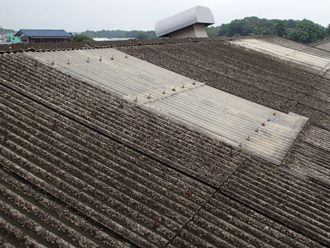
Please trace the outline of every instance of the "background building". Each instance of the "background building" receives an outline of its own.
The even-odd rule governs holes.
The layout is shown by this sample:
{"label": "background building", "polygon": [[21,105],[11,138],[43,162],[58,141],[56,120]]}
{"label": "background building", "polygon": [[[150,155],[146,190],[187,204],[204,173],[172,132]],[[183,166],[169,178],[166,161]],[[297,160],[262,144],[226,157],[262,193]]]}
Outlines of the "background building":
{"label": "background building", "polygon": [[25,43],[66,43],[71,36],[71,35],[64,30],[42,30],[26,29],[22,29],[15,35],[20,37],[22,42]]}
{"label": "background building", "polygon": [[16,42],[14,43],[18,42],[21,42],[21,37],[16,36],[15,37],[13,33],[7,33],[7,42],[12,42],[12,43]]}

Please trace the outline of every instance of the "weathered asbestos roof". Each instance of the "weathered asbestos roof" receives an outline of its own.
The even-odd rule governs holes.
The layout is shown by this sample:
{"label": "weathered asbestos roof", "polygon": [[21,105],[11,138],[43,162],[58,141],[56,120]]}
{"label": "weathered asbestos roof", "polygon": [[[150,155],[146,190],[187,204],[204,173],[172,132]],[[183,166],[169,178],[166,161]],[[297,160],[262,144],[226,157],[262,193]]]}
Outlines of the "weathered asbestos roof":
{"label": "weathered asbestos roof", "polygon": [[201,6],[197,6],[192,8],[172,16],[159,21],[155,24],[155,32],[157,37],[160,37],[168,35],[168,34],[186,27],[199,23],[205,24],[206,26],[214,24],[215,22],[213,15],[209,8]]}
{"label": "weathered asbestos roof", "polygon": [[[309,117],[309,122],[280,166],[264,161],[170,120],[163,118],[70,76],[19,54],[0,56],[0,87],[2,95],[0,99],[0,150],[0,212],[0,245],[7,247],[87,247],[310,247],[330,247],[330,218],[328,211],[330,206],[328,141],[330,128],[328,110],[329,78],[315,69],[262,54],[223,42],[212,41],[155,46],[119,48],[124,51],[200,82],[206,80],[207,84],[248,100],[287,113],[291,111]],[[3,140],[8,130],[8,141]]]}
{"label": "weathered asbestos roof", "polygon": [[68,37],[68,38],[72,36],[69,34],[64,30],[55,30],[31,29],[20,29],[16,34],[16,36],[22,36],[23,34],[29,37]]}

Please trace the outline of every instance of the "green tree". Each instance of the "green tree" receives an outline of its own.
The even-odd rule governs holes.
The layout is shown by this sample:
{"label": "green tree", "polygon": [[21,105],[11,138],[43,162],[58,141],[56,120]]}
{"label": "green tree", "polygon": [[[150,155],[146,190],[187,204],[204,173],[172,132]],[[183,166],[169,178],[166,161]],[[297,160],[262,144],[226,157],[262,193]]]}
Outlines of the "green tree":
{"label": "green tree", "polygon": [[142,31],[140,31],[136,34],[135,38],[140,40],[147,39],[149,38],[148,34]]}
{"label": "green tree", "polygon": [[214,27],[216,26],[209,26],[211,27],[206,27],[207,35],[210,37],[214,37],[218,36],[220,30],[220,26]]}
{"label": "green tree", "polygon": [[88,37],[89,36],[82,34],[78,34],[80,35],[73,35],[69,40],[69,42],[79,42],[88,41],[92,42],[93,40],[92,38]]}
{"label": "green tree", "polygon": [[280,21],[282,20],[278,21],[278,22],[275,27],[275,31],[278,36],[283,37],[286,35],[286,29],[284,21]]}
{"label": "green tree", "polygon": [[322,26],[311,21],[306,19],[300,21],[297,26],[296,29],[292,29],[288,34],[286,38],[303,43],[309,43],[326,38],[327,33],[326,32],[326,28],[322,27]]}

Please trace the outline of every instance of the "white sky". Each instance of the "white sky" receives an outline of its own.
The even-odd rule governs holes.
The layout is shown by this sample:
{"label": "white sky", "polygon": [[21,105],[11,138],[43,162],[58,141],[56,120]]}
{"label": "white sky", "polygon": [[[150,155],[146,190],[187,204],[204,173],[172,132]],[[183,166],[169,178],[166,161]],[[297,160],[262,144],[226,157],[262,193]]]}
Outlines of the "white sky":
{"label": "white sky", "polygon": [[228,23],[235,19],[240,19],[250,16],[256,16],[260,18],[275,19],[290,19],[301,20],[305,18],[326,27],[330,22],[330,0],[246,0],[165,0],[161,1],[151,0],[54,0],[0,0],[0,26],[16,30],[23,29],[64,29],[68,32],[79,32],[87,30],[99,31],[103,29],[108,30],[154,30],[155,23],[158,21],[198,5],[210,8],[215,18],[215,26],[219,26],[223,23]]}

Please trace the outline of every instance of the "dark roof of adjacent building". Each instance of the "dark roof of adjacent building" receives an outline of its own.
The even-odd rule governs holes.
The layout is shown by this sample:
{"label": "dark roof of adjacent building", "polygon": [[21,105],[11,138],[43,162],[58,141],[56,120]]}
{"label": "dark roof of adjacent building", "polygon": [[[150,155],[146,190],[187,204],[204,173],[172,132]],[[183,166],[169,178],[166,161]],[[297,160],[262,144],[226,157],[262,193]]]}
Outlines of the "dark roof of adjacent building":
{"label": "dark roof of adjacent building", "polygon": [[24,34],[29,37],[68,37],[68,38],[72,36],[64,30],[53,30],[35,29],[21,29],[16,35],[16,36],[20,36],[23,34]]}

